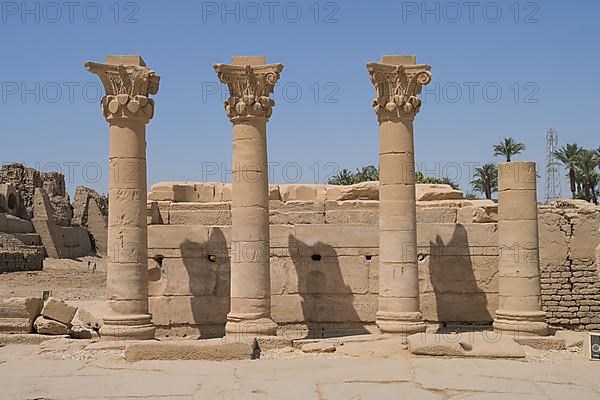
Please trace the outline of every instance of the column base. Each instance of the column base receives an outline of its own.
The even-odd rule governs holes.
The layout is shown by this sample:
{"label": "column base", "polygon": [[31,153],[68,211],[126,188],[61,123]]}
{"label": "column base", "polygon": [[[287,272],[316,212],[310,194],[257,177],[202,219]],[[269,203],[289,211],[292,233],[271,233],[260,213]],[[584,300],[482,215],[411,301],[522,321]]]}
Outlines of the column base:
{"label": "column base", "polygon": [[106,341],[133,340],[150,340],[155,338],[155,327],[152,322],[152,316],[148,314],[142,315],[111,315],[103,317],[104,324],[100,329],[100,334],[101,340]]}
{"label": "column base", "polygon": [[377,318],[376,323],[382,333],[388,333],[402,336],[406,338],[412,334],[424,332],[426,331],[426,325],[422,317],[422,313],[418,312],[385,312],[379,311],[377,314]]}
{"label": "column base", "polygon": [[272,319],[268,318],[250,319],[246,320],[241,318],[228,316],[228,320],[225,327],[226,335],[228,336],[232,335],[234,336],[238,335],[243,336],[276,336],[278,326]]}
{"label": "column base", "polygon": [[514,311],[498,310],[493,324],[494,331],[500,334],[508,334],[515,337],[526,336],[546,336],[550,334],[548,325],[545,320],[546,316],[546,313],[542,311]]}

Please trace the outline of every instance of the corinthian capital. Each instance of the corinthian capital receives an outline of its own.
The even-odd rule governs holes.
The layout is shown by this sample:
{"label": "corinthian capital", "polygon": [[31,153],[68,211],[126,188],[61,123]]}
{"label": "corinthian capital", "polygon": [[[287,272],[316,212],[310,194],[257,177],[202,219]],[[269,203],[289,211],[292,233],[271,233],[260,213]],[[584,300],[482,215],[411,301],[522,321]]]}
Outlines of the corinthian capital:
{"label": "corinthian capital", "polygon": [[220,81],[228,86],[229,93],[230,97],[224,102],[225,109],[228,116],[232,122],[237,119],[255,117],[268,119],[271,115],[275,103],[269,96],[273,91],[283,69],[283,64],[247,65],[216,64],[214,67]]}
{"label": "corinthian capital", "polygon": [[100,78],[106,93],[101,102],[103,114],[108,121],[127,118],[141,120],[147,123],[154,115],[154,100],[148,97],[158,92],[160,77],[155,72],[148,68],[140,57],[132,56],[108,56],[106,64],[91,62],[85,62],[86,69]]}
{"label": "corinthian capital", "polygon": [[415,59],[411,57],[384,57],[381,63],[370,63],[366,65],[369,72],[372,84],[374,85],[376,93],[376,97],[373,102],[373,106],[377,114],[379,122],[390,121],[408,118],[412,120],[420,110],[421,102],[417,95],[421,93],[422,86],[429,84],[432,78],[430,70],[431,66],[424,64],[417,64],[414,62],[406,64],[395,64],[385,63],[387,58],[392,60],[399,59],[403,61]]}

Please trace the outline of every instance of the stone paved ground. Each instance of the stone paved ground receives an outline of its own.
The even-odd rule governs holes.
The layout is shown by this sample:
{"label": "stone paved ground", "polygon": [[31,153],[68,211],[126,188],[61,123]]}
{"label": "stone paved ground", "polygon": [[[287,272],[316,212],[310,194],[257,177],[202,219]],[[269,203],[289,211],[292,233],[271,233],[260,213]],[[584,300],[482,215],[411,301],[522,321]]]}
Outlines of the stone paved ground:
{"label": "stone paved ground", "polygon": [[46,353],[40,353],[40,345],[8,345],[0,349],[0,399],[18,400],[25,399],[159,399],[182,400],[226,399],[347,400],[372,399],[459,399],[482,400],[512,399],[516,400],[561,399],[600,399],[600,363],[585,361],[579,353],[530,351],[527,361],[472,359],[417,358],[409,356],[406,351],[370,351],[371,344],[357,344],[338,354],[307,355],[292,349],[267,352],[262,360],[217,362],[203,361],[149,361],[125,363],[119,350],[107,350],[91,353],[75,342],[70,342],[69,348],[46,346]]}

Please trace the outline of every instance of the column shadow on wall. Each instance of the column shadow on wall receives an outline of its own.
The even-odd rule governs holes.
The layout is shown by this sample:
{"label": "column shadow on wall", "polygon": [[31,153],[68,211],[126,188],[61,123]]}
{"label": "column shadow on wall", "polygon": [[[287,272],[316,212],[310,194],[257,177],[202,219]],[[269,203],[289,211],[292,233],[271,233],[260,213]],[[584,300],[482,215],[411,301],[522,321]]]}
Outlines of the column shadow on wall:
{"label": "column shadow on wall", "polygon": [[[230,259],[225,235],[220,228],[212,227],[207,241],[202,243],[186,240],[180,245],[180,249],[188,286],[187,290],[189,294],[189,304],[191,311],[191,324],[199,327],[203,338],[221,337],[225,335],[225,325],[230,306]],[[173,277],[178,280],[182,278]]]}
{"label": "column shadow on wall", "polygon": [[437,234],[435,242],[430,241],[429,270],[431,283],[434,291],[437,311],[437,321],[442,324],[442,331],[447,330],[446,325],[462,325],[466,328],[465,323],[474,324],[473,328],[491,323],[493,319],[488,309],[488,302],[485,292],[479,288],[473,267],[471,252],[471,247],[467,231],[463,225],[457,224],[449,243],[444,243],[441,237]]}
{"label": "column shadow on wall", "polygon": [[296,275],[298,284],[298,293],[301,298],[301,303],[303,319],[308,331],[308,338],[332,337],[353,334],[363,334],[368,332],[363,325],[353,303],[354,295],[352,288],[345,283],[341,269],[338,255],[334,247],[326,243],[320,242],[310,245],[299,240],[291,234],[288,238],[288,246]]}

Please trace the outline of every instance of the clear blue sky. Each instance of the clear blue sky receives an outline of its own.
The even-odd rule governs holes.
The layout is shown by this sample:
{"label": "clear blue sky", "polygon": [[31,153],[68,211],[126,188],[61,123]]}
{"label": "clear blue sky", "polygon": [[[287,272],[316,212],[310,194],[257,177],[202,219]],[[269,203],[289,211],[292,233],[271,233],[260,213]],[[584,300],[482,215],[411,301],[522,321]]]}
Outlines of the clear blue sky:
{"label": "clear blue sky", "polygon": [[[431,175],[451,175],[467,190],[472,166],[492,161],[491,145],[509,135],[527,144],[527,151],[517,159],[536,161],[543,179],[546,128],[554,127],[559,131],[561,145],[572,141],[588,147],[599,147],[600,94],[600,1],[541,1],[455,2],[351,1],[245,2],[160,1],[110,2],[24,2],[1,2],[0,80],[3,90],[0,106],[0,162],[17,162],[66,173],[70,192],[80,184],[107,191],[108,128],[97,102],[98,79],[82,67],[86,60],[103,61],[105,54],[140,54],[162,78],[155,115],[148,127],[148,184],[170,180],[222,180],[231,166],[231,126],[221,105],[226,93],[212,94],[218,86],[212,64],[229,62],[232,55],[267,55],[268,61],[286,64],[275,98],[277,104],[268,127],[269,155],[272,166],[272,182],[323,182],[334,166],[351,169],[378,162],[378,126],[371,104],[374,94],[365,65],[385,54],[415,54],[420,62],[431,64],[434,78],[415,125],[417,165]],[[101,166],[103,175],[97,179],[97,165]]]}

